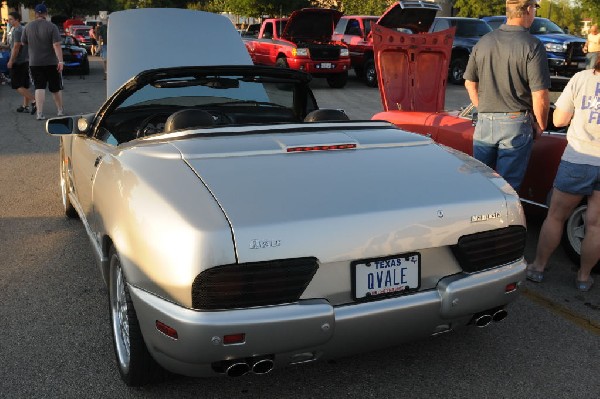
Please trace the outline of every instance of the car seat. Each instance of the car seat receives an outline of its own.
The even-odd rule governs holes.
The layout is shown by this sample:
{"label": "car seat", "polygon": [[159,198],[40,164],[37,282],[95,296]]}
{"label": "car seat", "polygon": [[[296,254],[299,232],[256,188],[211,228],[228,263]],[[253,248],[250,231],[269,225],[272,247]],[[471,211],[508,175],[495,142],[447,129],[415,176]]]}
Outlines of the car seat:
{"label": "car seat", "polygon": [[164,131],[166,133],[185,129],[198,128],[206,128],[214,126],[214,119],[212,115],[206,111],[195,109],[186,109],[175,112],[166,119]]}
{"label": "car seat", "polygon": [[304,118],[304,122],[312,122],[335,121],[346,121],[350,119],[343,110],[333,109],[318,109],[320,110],[315,110],[311,112]]}

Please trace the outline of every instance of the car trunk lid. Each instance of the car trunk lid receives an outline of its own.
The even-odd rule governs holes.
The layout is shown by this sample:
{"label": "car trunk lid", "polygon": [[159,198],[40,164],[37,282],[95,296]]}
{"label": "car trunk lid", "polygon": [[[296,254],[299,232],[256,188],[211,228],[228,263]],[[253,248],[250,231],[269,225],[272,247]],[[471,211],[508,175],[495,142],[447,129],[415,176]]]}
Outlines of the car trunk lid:
{"label": "car trunk lid", "polygon": [[[442,150],[425,137],[390,128],[380,128],[388,124],[376,123],[373,127],[360,129],[338,127],[335,132],[330,131],[204,138],[200,140],[185,140],[173,142],[185,160],[210,190],[222,208],[232,227],[239,263],[295,257],[316,257],[323,262],[357,259],[401,253],[407,249],[427,248],[456,244],[458,236],[496,227],[506,227],[506,204],[498,188],[479,172],[451,153]],[[472,223],[472,216],[493,214],[498,216],[483,223]],[[305,151],[287,151],[298,148],[309,149]],[[348,145],[347,149],[338,149],[343,145]]]}

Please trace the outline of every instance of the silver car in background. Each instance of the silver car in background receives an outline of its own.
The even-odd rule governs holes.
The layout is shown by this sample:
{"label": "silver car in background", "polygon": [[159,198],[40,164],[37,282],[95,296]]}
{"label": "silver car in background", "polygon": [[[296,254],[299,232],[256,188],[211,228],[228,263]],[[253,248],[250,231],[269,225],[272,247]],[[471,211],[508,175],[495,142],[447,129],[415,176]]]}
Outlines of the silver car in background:
{"label": "silver car in background", "polygon": [[[464,154],[436,145],[429,138],[400,130],[385,121],[350,121],[341,110],[320,110],[308,86],[311,76],[294,70],[253,66],[239,35],[226,17],[183,9],[138,9],[112,13],[109,25],[108,99],[96,114],[49,119],[46,131],[60,137],[60,185],[66,215],[83,221],[107,287],[117,366],[125,383],[134,386],[154,381],[163,369],[190,376],[264,374],[278,367],[372,350],[473,325],[483,326],[506,317],[505,306],[517,297],[524,274],[525,221],[519,199],[509,185],[492,170]],[[183,51],[175,44],[185,37],[195,37],[195,51]],[[167,21],[176,21],[180,29],[156,30]],[[143,45],[162,48],[160,60]]]}

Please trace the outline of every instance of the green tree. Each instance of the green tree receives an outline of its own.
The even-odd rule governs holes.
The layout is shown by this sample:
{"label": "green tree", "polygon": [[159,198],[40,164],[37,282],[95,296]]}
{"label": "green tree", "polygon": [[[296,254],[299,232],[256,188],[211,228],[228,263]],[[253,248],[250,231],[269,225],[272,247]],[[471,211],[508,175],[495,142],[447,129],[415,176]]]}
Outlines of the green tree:
{"label": "green tree", "polygon": [[395,1],[391,0],[344,0],[342,3],[342,11],[347,14],[370,15],[380,15]]}
{"label": "green tree", "polygon": [[581,28],[581,6],[573,5],[570,0],[547,0],[540,3],[541,6],[537,13],[537,16],[547,18],[551,20],[562,28],[568,28],[570,32],[579,32]]}
{"label": "green tree", "polygon": [[581,5],[582,10],[586,10],[581,15],[586,18],[591,18],[597,24],[600,20],[600,2],[597,0],[579,0]]}
{"label": "green tree", "polygon": [[483,16],[504,15],[506,11],[506,0],[490,0],[486,1],[476,0],[455,0],[454,4],[454,8],[458,9],[458,16],[479,18]]}
{"label": "green tree", "polygon": [[[101,10],[113,11],[120,8],[119,7],[116,0],[89,0],[85,1],[77,0],[46,0],[44,1],[51,15],[62,15],[70,17],[89,15],[95,15]],[[33,9],[37,4],[41,3],[41,0],[20,0],[22,1],[8,0],[8,6],[17,8],[19,4],[23,4],[26,7]]]}

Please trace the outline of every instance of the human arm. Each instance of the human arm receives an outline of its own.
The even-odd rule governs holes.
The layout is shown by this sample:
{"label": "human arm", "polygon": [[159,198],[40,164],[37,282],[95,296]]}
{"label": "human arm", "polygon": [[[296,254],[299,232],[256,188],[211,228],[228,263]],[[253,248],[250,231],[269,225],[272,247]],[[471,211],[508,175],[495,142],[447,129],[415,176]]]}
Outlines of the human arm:
{"label": "human arm", "polygon": [[469,80],[465,80],[465,87],[472,103],[475,107],[478,107],[478,101],[479,103],[478,94],[478,82],[474,82]]}
{"label": "human arm", "polygon": [[64,64],[62,51],[61,42],[54,42],[53,44],[53,48],[56,56],[58,60],[57,70],[62,73],[64,66]]}
{"label": "human arm", "polygon": [[549,89],[545,89],[532,92],[533,107],[533,111],[535,118],[535,122],[534,127],[537,137],[547,128],[547,123],[550,103],[549,98]]}
{"label": "human arm", "polygon": [[22,47],[22,43],[20,42],[15,42],[10,54],[10,57],[7,66],[10,70],[11,69]]}
{"label": "human arm", "polygon": [[569,125],[570,122],[573,116],[573,112],[568,111],[560,108],[556,108],[553,113],[553,124],[557,127],[563,127]]}

